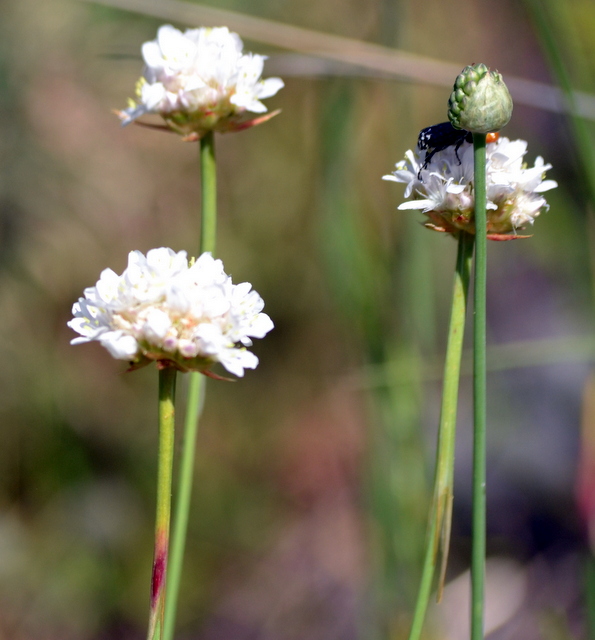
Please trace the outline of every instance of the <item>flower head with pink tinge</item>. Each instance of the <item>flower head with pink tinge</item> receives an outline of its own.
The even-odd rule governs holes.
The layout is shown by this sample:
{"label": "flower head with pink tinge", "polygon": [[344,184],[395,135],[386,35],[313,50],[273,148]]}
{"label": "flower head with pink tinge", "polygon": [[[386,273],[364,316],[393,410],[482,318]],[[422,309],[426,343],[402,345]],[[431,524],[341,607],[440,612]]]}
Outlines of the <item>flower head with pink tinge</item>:
{"label": "flower head with pink tinge", "polygon": [[183,371],[200,371],[207,374],[212,364],[219,362],[234,375],[243,376],[245,368],[255,369],[258,358],[246,348],[252,344],[251,338],[263,338],[274,326],[268,315],[262,312],[264,302],[248,283],[233,285],[230,277],[225,274],[222,262],[205,253],[190,265],[184,251],[176,253],[168,247],[150,250],[145,257],[139,250],[129,253],[128,266],[120,276],[110,269],[103,270],[95,287],[85,289],[84,294],[73,307],[74,318],[67,324],[81,336],[72,340],[72,345],[96,340],[102,344],[114,358],[129,361],[134,369],[153,360],[164,366],[174,366]]}

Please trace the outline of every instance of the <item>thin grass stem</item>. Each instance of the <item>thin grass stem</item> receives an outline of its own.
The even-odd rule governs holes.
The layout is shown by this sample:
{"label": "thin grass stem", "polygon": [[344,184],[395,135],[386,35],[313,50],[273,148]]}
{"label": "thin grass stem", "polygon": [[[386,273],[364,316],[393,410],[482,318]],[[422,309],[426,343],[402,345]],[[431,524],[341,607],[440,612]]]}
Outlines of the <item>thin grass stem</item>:
{"label": "thin grass stem", "polygon": [[210,131],[200,140],[200,159],[202,199],[201,208],[201,230],[199,254],[206,252],[214,254],[216,246],[217,218],[217,182],[214,132]]}
{"label": "thin grass stem", "polygon": [[151,596],[149,626],[147,640],[162,640],[163,633],[167,578],[171,501],[172,474],[173,464],[175,412],[174,405],[176,377],[176,370],[172,367],[165,367],[159,370],[159,443],[158,466],[157,500],[155,534],[155,544],[151,586]]}
{"label": "thin grass stem", "polygon": [[441,577],[439,589],[439,597],[447,560],[452,506],[454,467],[454,449],[460,370],[471,263],[474,242],[472,235],[461,232],[459,238],[447,348],[444,370],[444,382],[438,438],[433,500],[421,581],[415,608],[409,640],[419,640],[428,604],[439,550],[441,554]]}
{"label": "thin grass stem", "polygon": [[473,134],[474,156],[475,222],[476,238],[474,288],[474,315],[473,370],[474,414],[473,465],[472,550],[471,575],[471,640],[483,640],[484,632],[485,555],[486,551],[486,384],[486,297],[487,249],[486,189],[486,134]]}

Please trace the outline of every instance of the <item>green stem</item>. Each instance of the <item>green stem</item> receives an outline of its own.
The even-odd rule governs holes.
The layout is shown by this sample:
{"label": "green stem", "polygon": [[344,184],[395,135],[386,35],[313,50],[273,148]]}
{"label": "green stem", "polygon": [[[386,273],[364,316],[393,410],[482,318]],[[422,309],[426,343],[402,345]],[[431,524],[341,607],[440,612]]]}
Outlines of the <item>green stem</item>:
{"label": "green stem", "polygon": [[429,599],[436,563],[437,552],[440,547],[442,559],[439,597],[447,559],[452,511],[452,504],[454,468],[454,450],[460,369],[471,262],[474,241],[472,235],[462,232],[459,236],[456,268],[454,281],[451,313],[444,371],[444,381],[439,429],[433,501],[421,582],[418,594],[409,640],[417,640],[420,636]]}
{"label": "green stem", "polygon": [[165,367],[159,371],[159,442],[157,500],[155,532],[155,544],[151,586],[151,595],[149,628],[147,636],[147,640],[162,640],[165,601],[166,593],[171,502],[172,472],[173,465],[175,413],[174,404],[176,377],[176,370],[171,367]]}
{"label": "green stem", "polygon": [[[174,528],[171,548],[170,579],[168,583],[163,640],[173,640],[176,615],[184,556],[191,500],[197,434],[199,420],[203,404],[205,388],[205,378],[201,373],[193,372],[189,374],[189,386],[177,494]],[[214,132],[210,131],[200,140],[200,163],[202,196],[201,219],[201,230],[199,255],[207,251],[214,254],[216,242],[217,212],[217,192]]]}
{"label": "green stem", "polygon": [[484,604],[486,537],[486,296],[487,248],[486,187],[486,134],[473,134],[474,158],[475,218],[476,239],[474,293],[474,340],[473,347],[474,431],[473,460],[473,491],[471,593],[471,640],[484,640]]}
{"label": "green stem", "polygon": [[437,528],[437,511],[436,504],[433,502],[429,526],[427,543],[420,585],[414,611],[412,624],[409,636],[409,640],[418,640],[421,634],[423,624],[429,601],[435,566],[434,540]]}
{"label": "green stem", "polygon": [[217,215],[217,190],[215,149],[214,132],[210,131],[200,140],[200,156],[201,178],[202,197],[201,220],[200,254],[207,252],[214,254],[216,243]]}

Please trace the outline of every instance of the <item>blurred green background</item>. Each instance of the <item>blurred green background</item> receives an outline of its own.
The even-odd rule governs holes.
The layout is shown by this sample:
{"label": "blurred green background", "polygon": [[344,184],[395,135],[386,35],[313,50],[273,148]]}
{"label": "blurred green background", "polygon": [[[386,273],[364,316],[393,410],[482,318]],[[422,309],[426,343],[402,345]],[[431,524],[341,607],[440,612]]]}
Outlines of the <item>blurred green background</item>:
{"label": "blurred green background", "polygon": [[[192,514],[177,637],[210,640],[345,640],[406,637],[419,579],[440,395],[440,379],[456,244],[450,237],[422,229],[420,214],[397,211],[403,188],[381,180],[416,142],[419,129],[445,120],[450,83],[444,62],[456,69],[480,61],[508,76],[572,87],[595,95],[595,3],[584,0],[562,2],[339,0],[227,0],[216,7],[408,52],[408,71],[397,77],[372,58],[362,66],[291,54],[265,39],[251,40],[236,26],[248,50],[269,55],[265,75],[282,75],[287,86],[266,104],[283,112],[268,124],[239,134],[217,136],[220,223],[218,253],[235,282],[249,280],[263,297],[277,328],[255,347],[261,366],[236,384],[209,381],[205,412],[200,427]],[[143,638],[147,621],[155,494],[157,377],[152,367],[128,375],[99,345],[69,346],[74,333],[66,327],[72,304],[106,267],[122,272],[129,251],[160,246],[197,251],[200,189],[196,145],[133,125],[123,130],[110,110],[124,107],[141,70],[140,47],[164,21],[180,26],[219,26],[203,20],[198,4],[192,22],[168,2],[150,2],[135,11],[66,0],[3,0],[0,8],[0,378],[0,639],[118,640]],[[546,195],[551,208],[538,219],[532,240],[490,244],[488,312],[491,374],[488,379],[488,625],[494,639],[589,637],[589,522],[595,518],[595,392],[590,373],[595,352],[593,333],[593,124],[546,108],[550,94],[534,84],[526,90],[533,107],[518,102],[504,135],[529,141],[528,162],[543,154],[559,187]],[[452,551],[444,604],[430,611],[426,638],[466,638],[466,577],[470,543],[470,380],[462,378]],[[359,59],[357,45],[341,40],[342,59]],[[179,415],[184,413],[184,381],[179,385]],[[595,118],[594,98],[582,102]]]}

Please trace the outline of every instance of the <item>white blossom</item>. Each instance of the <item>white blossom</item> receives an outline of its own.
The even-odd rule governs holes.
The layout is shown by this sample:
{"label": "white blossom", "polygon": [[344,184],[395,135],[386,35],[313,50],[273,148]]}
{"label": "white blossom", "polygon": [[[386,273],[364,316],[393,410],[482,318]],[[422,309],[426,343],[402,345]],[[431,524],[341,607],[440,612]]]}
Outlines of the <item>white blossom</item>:
{"label": "white blossom", "polygon": [[78,344],[95,340],[101,343],[114,358],[128,361],[134,365],[142,365],[154,360],[185,370],[206,371],[217,361],[235,375],[242,376],[246,368],[256,368],[258,358],[247,349],[252,343],[251,338],[263,338],[273,327],[271,319],[263,312],[264,302],[247,282],[235,285],[225,273],[222,262],[213,258],[210,253],[204,253],[191,265],[184,251],[176,253],[168,247],[150,250],[146,256],[136,250],[129,254],[127,267],[120,276],[110,269],[103,270],[95,287],[85,289],[84,294],[73,307],[74,318],[67,324],[79,334],[71,343]]}
{"label": "white blossom", "polygon": [[[474,233],[473,145],[465,140],[459,147],[452,145],[434,153],[426,164],[426,150],[407,151],[404,160],[396,164],[396,170],[382,179],[406,183],[404,196],[411,199],[397,207],[402,210],[419,209],[431,219],[424,225],[435,230],[453,233],[464,230]],[[532,224],[543,208],[549,207],[542,193],[558,186],[554,180],[544,180],[545,172],[553,167],[538,156],[533,167],[528,167],[523,160],[528,146],[524,140],[511,140],[503,136],[486,145],[487,224],[488,238],[499,240],[515,238],[518,231]]]}
{"label": "white blossom", "polygon": [[169,24],[159,28],[156,40],[144,43],[142,47],[142,53],[145,64],[143,75],[137,85],[137,97],[127,108],[119,113],[123,124],[127,124],[145,114],[156,113],[161,115],[170,127],[181,133],[202,132],[216,128],[233,129],[232,121],[245,112],[262,113],[268,111],[261,101],[276,94],[285,85],[280,78],[261,79],[265,56],[242,52],[243,44],[239,36],[225,27],[188,29],[183,33]]}

